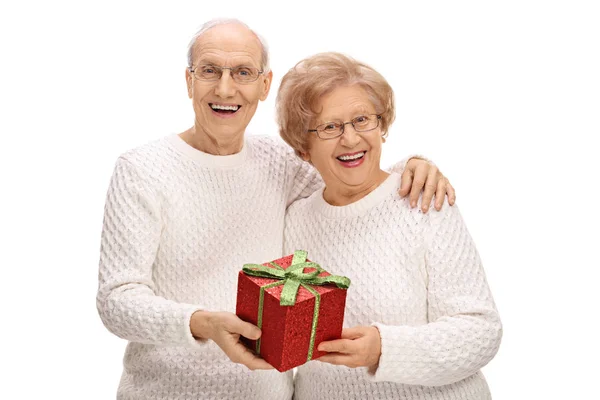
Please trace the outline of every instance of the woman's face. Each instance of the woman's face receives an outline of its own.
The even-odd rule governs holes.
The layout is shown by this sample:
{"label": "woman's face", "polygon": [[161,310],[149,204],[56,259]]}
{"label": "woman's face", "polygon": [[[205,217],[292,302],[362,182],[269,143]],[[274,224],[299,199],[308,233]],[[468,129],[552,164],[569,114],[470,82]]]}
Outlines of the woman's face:
{"label": "woman's face", "polygon": [[[303,155],[304,161],[311,161],[324,180],[328,190],[339,192],[351,193],[359,191],[377,182],[381,175],[380,164],[382,141],[382,134],[380,125],[375,129],[364,132],[357,132],[351,124],[346,124],[342,135],[333,139],[324,140],[318,137],[316,132],[309,132],[309,152]],[[311,129],[323,124],[331,122],[340,123],[351,121],[360,116],[376,114],[376,109],[370,100],[367,92],[362,88],[356,85],[337,88],[322,98],[319,105],[322,110],[313,123]]]}

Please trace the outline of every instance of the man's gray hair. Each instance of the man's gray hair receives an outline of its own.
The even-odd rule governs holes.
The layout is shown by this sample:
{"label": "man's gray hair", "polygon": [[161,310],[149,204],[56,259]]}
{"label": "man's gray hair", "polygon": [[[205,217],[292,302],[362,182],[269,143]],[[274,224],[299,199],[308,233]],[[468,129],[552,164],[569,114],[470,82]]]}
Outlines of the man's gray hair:
{"label": "man's gray hair", "polygon": [[264,38],[249,27],[248,25],[237,19],[213,19],[203,24],[190,41],[188,45],[187,57],[188,61],[188,66],[192,68],[193,60],[193,53],[196,42],[199,37],[212,28],[216,26],[228,24],[238,24],[244,26],[256,36],[261,46],[261,68],[266,74],[269,70],[269,56],[267,43]]}

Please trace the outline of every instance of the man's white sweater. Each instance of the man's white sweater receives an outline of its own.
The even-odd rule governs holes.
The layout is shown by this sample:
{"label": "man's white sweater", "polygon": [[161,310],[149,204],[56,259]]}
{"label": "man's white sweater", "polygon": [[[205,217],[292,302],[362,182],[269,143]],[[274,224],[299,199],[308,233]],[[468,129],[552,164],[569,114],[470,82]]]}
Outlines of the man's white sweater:
{"label": "man's white sweater", "polygon": [[128,152],[119,158],[108,190],[101,244],[97,306],[103,322],[111,332],[129,341],[124,358],[124,368],[118,392],[118,399],[290,399],[293,391],[292,374],[273,371],[249,371],[246,367],[232,363],[212,341],[199,342],[192,337],[189,326],[190,316],[198,309],[235,312],[237,275],[244,263],[278,259],[282,254],[283,223],[286,206],[299,197],[305,197],[323,184],[315,171],[297,158],[289,148],[281,142],[269,137],[247,137],[242,152],[229,156],[213,156],[194,149],[175,134]]}
{"label": "man's white sweater", "polygon": [[441,212],[432,211],[423,215],[419,208],[411,209],[407,200],[398,197],[399,176],[393,173],[375,190],[357,202],[341,207],[331,206],[323,200],[322,189],[290,206],[285,219],[284,250],[287,255],[298,249],[307,250],[309,258],[333,274],[347,276],[353,281],[348,291],[344,327],[376,325],[380,333],[382,348],[378,367],[373,375],[365,368],[355,369],[312,361],[298,369],[295,387],[295,398],[304,400],[331,399],[369,399],[476,400],[492,398],[480,369],[494,357],[501,341],[502,327],[478,254],[457,207],[445,204]]}

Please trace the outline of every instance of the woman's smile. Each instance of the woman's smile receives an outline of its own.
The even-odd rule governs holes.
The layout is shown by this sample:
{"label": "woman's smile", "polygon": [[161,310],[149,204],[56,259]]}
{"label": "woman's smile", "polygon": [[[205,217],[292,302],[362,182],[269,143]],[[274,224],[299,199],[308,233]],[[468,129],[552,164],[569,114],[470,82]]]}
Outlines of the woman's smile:
{"label": "woman's smile", "polygon": [[352,168],[360,166],[363,162],[365,158],[367,151],[359,151],[361,152],[345,153],[336,157],[340,165],[346,168]]}

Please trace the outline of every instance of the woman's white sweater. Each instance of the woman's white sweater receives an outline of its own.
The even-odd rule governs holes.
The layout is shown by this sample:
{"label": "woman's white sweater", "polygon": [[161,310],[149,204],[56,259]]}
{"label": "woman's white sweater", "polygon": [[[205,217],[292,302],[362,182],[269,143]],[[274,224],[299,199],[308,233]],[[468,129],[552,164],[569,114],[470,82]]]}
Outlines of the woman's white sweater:
{"label": "woman's white sweater", "polygon": [[287,255],[297,249],[307,250],[309,258],[331,273],[351,277],[352,283],[348,291],[344,327],[376,325],[381,335],[381,358],[373,375],[365,368],[350,368],[312,361],[298,368],[295,386],[295,399],[397,399],[458,400],[491,398],[487,384],[480,370],[495,356],[501,341],[502,327],[477,251],[456,205],[451,207],[445,204],[441,212],[420,213],[420,208],[410,208],[408,201],[397,194],[399,176],[393,173],[375,190],[357,202],[341,207],[331,206],[323,200],[323,189],[289,207],[285,220],[284,251]]}

